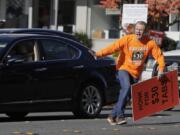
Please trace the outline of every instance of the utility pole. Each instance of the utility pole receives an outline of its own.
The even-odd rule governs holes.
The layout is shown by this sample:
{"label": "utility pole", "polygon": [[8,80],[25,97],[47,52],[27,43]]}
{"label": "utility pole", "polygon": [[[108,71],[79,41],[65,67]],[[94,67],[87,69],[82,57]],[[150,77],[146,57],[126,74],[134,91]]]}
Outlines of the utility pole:
{"label": "utility pole", "polygon": [[138,0],[135,0],[135,4],[138,4]]}
{"label": "utility pole", "polygon": [[32,28],[33,26],[33,0],[29,0],[29,6],[28,11],[29,15],[28,16],[28,28]]}
{"label": "utility pole", "polygon": [[124,0],[121,1],[121,7],[120,5],[121,11],[121,21],[119,21],[120,25],[119,23],[119,35],[121,38],[122,34],[123,27],[122,24],[122,20],[123,12],[123,8]]}
{"label": "utility pole", "polygon": [[51,29],[57,30],[58,26],[58,12],[59,4],[59,0],[53,0],[52,3],[53,3],[52,6],[51,19],[51,23],[50,21],[51,27],[50,25]]}

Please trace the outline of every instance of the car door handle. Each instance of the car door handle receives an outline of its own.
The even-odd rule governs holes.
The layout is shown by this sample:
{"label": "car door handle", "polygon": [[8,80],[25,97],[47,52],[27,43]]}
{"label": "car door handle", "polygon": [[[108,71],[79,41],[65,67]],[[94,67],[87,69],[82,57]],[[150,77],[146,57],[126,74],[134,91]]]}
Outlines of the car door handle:
{"label": "car door handle", "polygon": [[77,65],[79,66],[74,66],[73,69],[79,69],[84,68],[84,65]]}
{"label": "car door handle", "polygon": [[48,69],[45,67],[41,68],[38,68],[33,71],[41,72],[42,71],[46,71]]}

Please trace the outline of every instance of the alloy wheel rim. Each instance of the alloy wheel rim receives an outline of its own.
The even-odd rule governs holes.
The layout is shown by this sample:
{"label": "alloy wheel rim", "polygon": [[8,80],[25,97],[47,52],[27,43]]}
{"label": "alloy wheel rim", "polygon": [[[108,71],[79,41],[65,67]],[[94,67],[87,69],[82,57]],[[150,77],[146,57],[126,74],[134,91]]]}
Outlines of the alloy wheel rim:
{"label": "alloy wheel rim", "polygon": [[86,113],[92,115],[97,113],[98,112],[101,105],[101,97],[99,92],[97,88],[93,86],[90,86],[86,87],[82,95],[82,102],[81,100],[82,106],[83,108]]}

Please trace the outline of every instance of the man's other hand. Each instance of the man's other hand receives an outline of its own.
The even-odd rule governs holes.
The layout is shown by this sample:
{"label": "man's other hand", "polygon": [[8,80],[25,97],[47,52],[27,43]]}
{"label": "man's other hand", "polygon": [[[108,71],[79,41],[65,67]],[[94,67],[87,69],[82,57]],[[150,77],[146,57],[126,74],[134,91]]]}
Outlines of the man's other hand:
{"label": "man's other hand", "polygon": [[160,71],[159,71],[157,76],[158,80],[160,80],[165,76],[164,72]]}

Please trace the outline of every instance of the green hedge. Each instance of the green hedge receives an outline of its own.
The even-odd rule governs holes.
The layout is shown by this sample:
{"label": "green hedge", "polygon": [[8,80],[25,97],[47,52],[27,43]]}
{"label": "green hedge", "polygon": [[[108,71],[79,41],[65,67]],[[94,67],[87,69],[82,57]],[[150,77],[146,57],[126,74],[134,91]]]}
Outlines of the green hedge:
{"label": "green hedge", "polygon": [[93,45],[92,42],[92,40],[88,38],[87,34],[82,32],[75,32],[74,34],[77,39],[87,47],[91,49]]}

